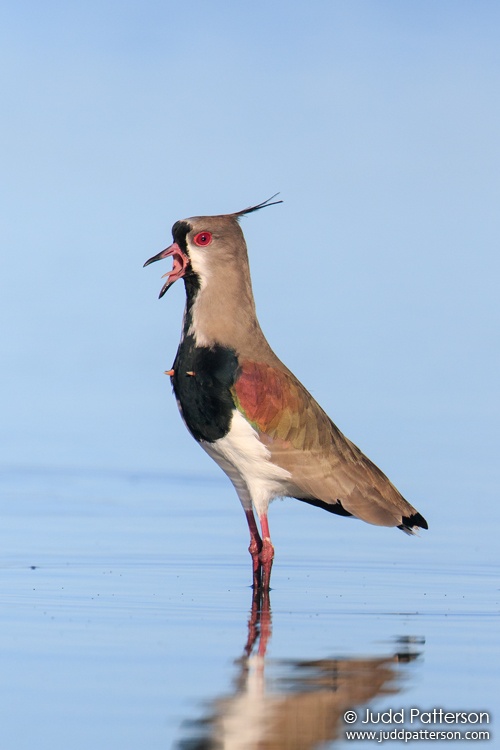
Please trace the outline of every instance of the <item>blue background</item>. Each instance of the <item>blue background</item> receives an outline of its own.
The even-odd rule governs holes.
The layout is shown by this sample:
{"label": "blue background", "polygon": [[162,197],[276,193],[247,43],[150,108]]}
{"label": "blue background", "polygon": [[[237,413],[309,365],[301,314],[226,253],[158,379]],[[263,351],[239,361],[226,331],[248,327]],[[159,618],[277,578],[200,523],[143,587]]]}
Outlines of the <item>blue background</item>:
{"label": "blue background", "polygon": [[380,696],[374,707],[489,711],[498,693],[499,355],[500,5],[492,1],[253,2],[28,2],[20,0],[0,6],[1,155],[0,392],[0,586],[4,606],[0,618],[1,750],[80,747],[165,748],[184,735],[183,724],[232,691],[245,640],[251,595],[246,525],[234,489],[184,429],[164,371],[172,365],[180,333],[184,293],[180,282],[159,302],[157,296],[170,261],[143,269],[143,262],[170,244],[170,225],[187,216],[238,211],[279,191],[284,202],[241,220],[248,244],[258,314],[270,343],[346,434],[374,460],[427,519],[431,529],[417,538],[328,515],[290,499],[272,506],[269,519],[276,551],[272,591],[273,634],[268,646],[269,670],[305,660],[393,655],[406,641],[422,654],[402,676],[401,694]]}
{"label": "blue background", "polygon": [[279,190],[285,203],[244,219],[259,317],[270,342],[340,426],[414,496],[430,504],[439,500],[433,485],[456,473],[477,493],[496,471],[499,367],[498,322],[500,128],[498,27],[500,10],[495,2],[313,2],[300,6],[280,2],[244,4],[224,2],[20,2],[0,10],[2,103],[2,272],[0,282],[2,373],[1,461],[7,465],[100,466],[165,469],[196,464],[205,472],[218,472],[184,432],[163,371],[171,365],[179,337],[183,300],[182,283],[158,303],[160,276],[171,263],[142,270],[142,262],[169,244],[172,222],[190,215],[231,212],[262,200]]}

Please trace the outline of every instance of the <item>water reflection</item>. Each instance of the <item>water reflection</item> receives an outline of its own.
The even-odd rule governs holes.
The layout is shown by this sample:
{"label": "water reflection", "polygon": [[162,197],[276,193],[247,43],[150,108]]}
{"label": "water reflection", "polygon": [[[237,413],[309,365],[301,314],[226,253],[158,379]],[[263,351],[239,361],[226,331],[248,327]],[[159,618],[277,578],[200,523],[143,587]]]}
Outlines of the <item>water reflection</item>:
{"label": "water reflection", "polygon": [[423,639],[403,637],[396,640],[397,650],[386,656],[355,658],[330,658],[318,660],[282,660],[266,659],[266,651],[271,638],[272,624],[269,592],[260,592],[253,595],[247,638],[242,657],[236,661],[236,672],[231,693],[211,700],[204,716],[185,724],[185,737],[175,746],[180,750],[303,750],[320,747],[323,743],[345,738],[344,732],[346,728],[343,717],[346,710],[367,705],[375,698],[398,693],[401,688],[401,677],[397,666],[402,662],[410,662],[419,656],[414,647]]}

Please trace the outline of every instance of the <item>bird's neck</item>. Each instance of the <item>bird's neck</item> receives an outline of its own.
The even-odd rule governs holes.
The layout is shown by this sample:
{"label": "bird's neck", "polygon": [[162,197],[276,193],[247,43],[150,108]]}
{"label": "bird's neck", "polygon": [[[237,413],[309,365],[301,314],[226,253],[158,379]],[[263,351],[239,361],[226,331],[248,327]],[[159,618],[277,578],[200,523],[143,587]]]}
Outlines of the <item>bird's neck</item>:
{"label": "bird's neck", "polygon": [[209,346],[220,345],[230,348],[243,355],[255,354],[256,350],[267,351],[269,347],[257,319],[249,274],[242,274],[240,268],[238,273],[226,273],[223,278],[218,277],[203,279],[195,274],[185,277],[186,301],[183,329],[183,337],[192,336],[197,346]]}

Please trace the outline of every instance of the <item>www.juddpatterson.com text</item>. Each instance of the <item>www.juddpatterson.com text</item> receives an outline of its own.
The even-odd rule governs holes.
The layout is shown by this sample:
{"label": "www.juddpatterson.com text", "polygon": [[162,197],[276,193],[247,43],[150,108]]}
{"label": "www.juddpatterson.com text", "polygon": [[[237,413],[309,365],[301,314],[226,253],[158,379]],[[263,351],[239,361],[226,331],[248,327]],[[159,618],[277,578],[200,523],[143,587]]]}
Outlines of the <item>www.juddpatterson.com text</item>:
{"label": "www.juddpatterson.com text", "polygon": [[362,724],[383,724],[387,725],[398,724],[462,724],[490,724],[490,714],[486,711],[452,711],[439,708],[435,708],[428,710],[422,710],[418,708],[402,708],[398,710],[391,709],[381,712],[374,711],[368,708],[358,714],[356,711],[350,710],[345,712],[344,719],[346,723],[352,724],[358,721]]}

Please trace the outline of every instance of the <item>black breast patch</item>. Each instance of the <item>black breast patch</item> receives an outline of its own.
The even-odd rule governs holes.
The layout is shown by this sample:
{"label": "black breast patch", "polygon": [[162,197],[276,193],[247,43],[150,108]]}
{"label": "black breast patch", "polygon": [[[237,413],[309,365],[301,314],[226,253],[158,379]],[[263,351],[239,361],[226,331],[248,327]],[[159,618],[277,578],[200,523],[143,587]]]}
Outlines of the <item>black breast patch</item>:
{"label": "black breast patch", "polygon": [[225,436],[229,431],[233,412],[235,407],[230,390],[238,375],[238,360],[234,350],[216,345],[209,347],[199,347],[195,345],[194,337],[188,334],[180,344],[173,367],[172,385],[183,417],[190,432],[197,441],[213,442]]}

